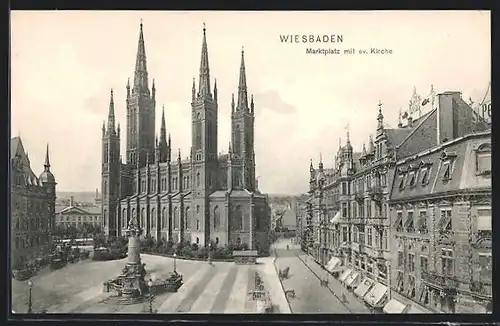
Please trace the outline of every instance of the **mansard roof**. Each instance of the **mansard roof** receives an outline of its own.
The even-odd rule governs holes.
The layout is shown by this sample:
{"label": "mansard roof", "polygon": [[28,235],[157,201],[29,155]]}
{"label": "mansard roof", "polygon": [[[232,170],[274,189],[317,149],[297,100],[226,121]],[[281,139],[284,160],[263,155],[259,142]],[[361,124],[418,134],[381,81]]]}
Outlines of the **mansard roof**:
{"label": "mansard roof", "polygon": [[476,153],[478,149],[485,148],[491,152],[491,133],[487,131],[468,135],[424,151],[409,158],[399,161],[396,165],[396,171],[392,186],[390,201],[408,200],[429,197],[439,196],[444,194],[468,190],[472,191],[484,191],[491,188],[491,175],[480,175],[476,169]]}

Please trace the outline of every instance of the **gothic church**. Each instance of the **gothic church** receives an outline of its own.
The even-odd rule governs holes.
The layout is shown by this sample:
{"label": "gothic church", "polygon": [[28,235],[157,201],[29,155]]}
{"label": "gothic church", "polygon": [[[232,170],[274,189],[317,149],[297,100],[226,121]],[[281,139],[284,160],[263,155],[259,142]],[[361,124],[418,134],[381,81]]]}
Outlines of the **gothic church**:
{"label": "gothic church", "polygon": [[181,159],[180,149],[172,158],[171,137],[167,135],[164,110],[162,111],[160,135],[156,136],[155,130],[156,104],[154,79],[150,90],[148,83],[148,75],[142,21],[141,23],[133,85],[127,82],[126,90],[127,126],[125,163],[120,152],[120,125],[115,126],[114,102],[112,90],[107,124],[102,124],[102,206],[103,226],[107,235],[123,235],[130,219],[135,219],[143,230],[143,234],[159,239],[195,243],[206,245],[211,241],[219,245],[234,244],[247,244],[248,248],[268,252],[269,207],[267,197],[259,192],[255,172],[254,133],[254,106],[253,95],[248,101],[244,56],[242,51],[237,101],[233,96],[231,106],[231,140],[227,154],[218,154],[218,93],[216,79],[212,90],[211,84],[205,26],[203,30],[199,82],[197,90],[193,79],[191,104],[192,126],[192,142],[189,159]]}

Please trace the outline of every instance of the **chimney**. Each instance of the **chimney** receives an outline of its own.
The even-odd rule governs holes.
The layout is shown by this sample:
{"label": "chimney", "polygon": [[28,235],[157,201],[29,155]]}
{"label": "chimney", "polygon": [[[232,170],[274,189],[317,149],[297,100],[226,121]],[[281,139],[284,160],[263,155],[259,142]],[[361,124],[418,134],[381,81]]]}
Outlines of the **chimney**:
{"label": "chimney", "polygon": [[70,199],[70,206],[74,206],[74,196],[71,196]]}
{"label": "chimney", "polygon": [[458,104],[461,100],[461,93],[457,91],[448,91],[438,95],[437,120],[437,143],[438,145],[452,140],[456,138],[456,133],[457,131],[455,126],[456,114],[454,111],[454,101]]}
{"label": "chimney", "polygon": [[96,188],[95,197],[96,200],[100,199],[99,198],[98,188]]}
{"label": "chimney", "polygon": [[407,120],[408,122],[408,127],[411,128],[413,127],[413,119],[410,115]]}

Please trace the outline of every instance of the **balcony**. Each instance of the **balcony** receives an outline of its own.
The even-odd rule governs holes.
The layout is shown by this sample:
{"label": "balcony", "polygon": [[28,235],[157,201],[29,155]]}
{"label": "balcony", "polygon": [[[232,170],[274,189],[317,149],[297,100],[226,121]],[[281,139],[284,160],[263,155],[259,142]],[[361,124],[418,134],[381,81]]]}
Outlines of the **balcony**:
{"label": "balcony", "polygon": [[422,279],[426,282],[437,286],[443,288],[443,290],[450,289],[455,290],[459,287],[459,283],[454,276],[445,275],[439,274],[435,272],[426,272],[422,271],[421,273]]}
{"label": "balcony", "polygon": [[473,281],[469,286],[471,292],[472,292],[477,295],[489,297],[493,296],[492,295],[492,288],[491,284],[486,284],[482,282],[478,281]]}
{"label": "balcony", "polygon": [[371,187],[368,189],[368,193],[371,198],[378,201],[382,200],[383,194],[382,187],[378,185]]}
{"label": "balcony", "polygon": [[361,191],[359,191],[355,193],[354,196],[356,201],[363,201],[364,199],[364,193]]}
{"label": "balcony", "polygon": [[351,246],[352,250],[359,252],[363,252],[363,251],[365,247],[365,245],[360,243],[356,243],[354,242],[350,244],[352,245]]}

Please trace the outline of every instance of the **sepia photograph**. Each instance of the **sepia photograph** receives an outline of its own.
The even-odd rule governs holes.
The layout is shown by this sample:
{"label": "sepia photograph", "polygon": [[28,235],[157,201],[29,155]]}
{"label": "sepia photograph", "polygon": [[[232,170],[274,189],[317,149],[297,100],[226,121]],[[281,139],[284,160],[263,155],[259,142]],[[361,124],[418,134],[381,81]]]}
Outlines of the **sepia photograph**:
{"label": "sepia photograph", "polygon": [[12,315],[69,314],[384,314],[492,314],[491,24],[490,11],[11,11],[10,232],[10,302]]}

